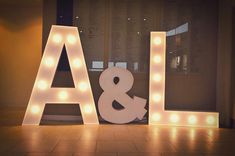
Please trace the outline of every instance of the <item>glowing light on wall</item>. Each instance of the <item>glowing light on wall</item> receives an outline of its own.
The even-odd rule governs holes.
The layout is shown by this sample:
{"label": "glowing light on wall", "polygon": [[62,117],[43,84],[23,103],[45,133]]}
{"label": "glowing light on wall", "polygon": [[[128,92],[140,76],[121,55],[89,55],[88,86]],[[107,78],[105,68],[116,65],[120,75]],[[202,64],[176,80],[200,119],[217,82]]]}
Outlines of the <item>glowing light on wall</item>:
{"label": "glowing light on wall", "polygon": [[[24,119],[22,124],[24,125],[31,124],[35,125],[39,125],[46,102],[47,103],[59,103],[78,104],[80,105],[83,121],[86,124],[98,124],[98,119],[92,92],[86,67],[82,48],[78,31],[76,27],[52,26],[42,59],[32,92],[27,108]],[[65,45],[72,74],[75,86],[75,88],[51,88],[52,83],[62,50],[64,45]]]}
{"label": "glowing light on wall", "polygon": [[219,114],[216,112],[202,112],[180,111],[169,111],[165,110],[165,99],[164,101],[165,93],[165,69],[166,47],[166,32],[151,32],[150,51],[150,73],[149,78],[150,76],[149,87],[149,124],[171,125],[184,126],[210,127],[218,127],[218,118]]}

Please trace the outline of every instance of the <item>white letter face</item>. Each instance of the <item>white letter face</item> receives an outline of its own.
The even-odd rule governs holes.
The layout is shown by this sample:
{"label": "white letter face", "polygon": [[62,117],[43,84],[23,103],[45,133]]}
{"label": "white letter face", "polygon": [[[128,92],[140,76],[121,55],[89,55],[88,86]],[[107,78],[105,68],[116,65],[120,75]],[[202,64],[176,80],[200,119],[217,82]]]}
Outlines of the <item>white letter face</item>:
{"label": "white letter face", "polygon": [[[125,93],[131,89],[133,85],[134,79],[131,73],[127,70],[123,68],[113,67],[111,67],[102,72],[99,81],[101,87],[104,91],[101,95],[98,102],[98,106],[100,114],[102,118],[109,122],[114,123],[121,124],[130,122],[136,119],[136,118],[141,119],[142,119],[146,112],[147,112],[145,108],[144,108],[146,104],[146,100],[135,96],[134,97],[133,99]],[[124,108],[120,110],[116,110],[111,103],[115,100],[121,104]],[[114,80],[115,77],[119,78],[119,80],[115,85]]]}
{"label": "white letter face", "polygon": [[[82,48],[78,31],[76,27],[58,26],[52,26],[40,65],[39,69],[30,99],[27,108],[24,119],[22,124],[24,125],[31,124],[35,125],[39,125],[46,102],[47,103],[58,103],[79,104],[80,106],[84,124],[98,124],[98,120],[95,105],[87,71]],[[72,74],[73,79],[75,88],[52,88],[51,86],[63,47],[65,45]]]}
{"label": "white letter face", "polygon": [[166,32],[151,32],[150,49],[150,64],[149,87],[149,124],[156,124],[173,125],[184,126],[207,127],[218,127],[218,113],[214,112],[201,112],[179,111],[165,111],[165,100],[164,102],[165,95],[165,66],[166,44]]}

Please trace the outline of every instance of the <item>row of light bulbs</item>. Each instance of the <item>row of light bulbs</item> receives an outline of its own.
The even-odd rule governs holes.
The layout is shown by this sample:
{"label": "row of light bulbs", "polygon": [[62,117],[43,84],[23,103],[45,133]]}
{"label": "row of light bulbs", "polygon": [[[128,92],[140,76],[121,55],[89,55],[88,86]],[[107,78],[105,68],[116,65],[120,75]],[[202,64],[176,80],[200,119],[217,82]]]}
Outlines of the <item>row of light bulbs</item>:
{"label": "row of light bulbs", "polygon": [[[181,115],[180,115],[176,113],[172,113],[169,115],[169,119],[170,123],[175,124],[179,123]],[[187,120],[188,124],[190,125],[194,125],[198,123],[198,119],[196,115],[188,115]],[[151,117],[153,122],[158,122],[162,120],[162,114],[165,114],[165,115],[167,114],[163,112],[161,115],[161,113],[155,112],[157,113],[153,113]],[[152,98],[153,104],[156,104],[160,102],[162,98],[162,95],[159,93],[152,93]],[[212,115],[207,115],[206,118],[205,123],[209,125],[214,125],[216,122],[216,120],[214,116]],[[162,57],[158,54],[157,54],[153,56],[153,58],[152,62],[156,65],[162,65],[160,64],[162,61]],[[152,81],[156,83],[160,83],[162,79],[162,76],[158,73],[154,74],[153,73]],[[162,39],[158,36],[153,39],[153,44],[156,46],[160,46],[162,43]]]}
{"label": "row of light bulbs", "polygon": [[[55,64],[55,60],[51,57],[47,57],[46,59],[45,57],[44,63],[46,67],[53,67]],[[81,60],[79,58],[75,58],[74,60],[73,58],[72,65],[76,68],[80,68],[82,65]]]}
{"label": "row of light bulbs", "polygon": [[[154,105],[158,104],[161,100],[162,97],[161,94],[156,92],[157,93],[152,93],[152,96],[151,97]],[[153,61],[152,62],[156,65],[161,65],[162,59],[160,55],[159,54],[155,54],[153,57]],[[152,78],[152,82],[158,83],[162,80],[162,76],[158,73],[154,73],[156,74],[153,74]],[[162,118],[161,114],[159,113],[153,113],[151,117],[152,118],[151,121],[156,122],[160,121]],[[162,42],[161,38],[159,37],[155,37],[153,40],[153,44],[156,46],[160,46]]]}
{"label": "row of light bulbs", "polygon": [[[153,93],[152,98],[153,102],[155,103],[160,102],[161,98],[161,95],[158,93]],[[162,79],[162,76],[158,73],[154,74],[153,75],[152,80],[157,83],[160,83]],[[156,64],[160,64],[162,60],[161,56],[159,55],[155,55],[153,58],[153,62]],[[153,39],[153,43],[157,46],[160,46],[162,43],[162,41],[160,37],[156,37]]]}
{"label": "row of light bulbs", "polygon": [[[48,84],[45,80],[39,80],[37,84],[37,88],[42,91],[46,90],[48,87],[49,89]],[[64,90],[58,92],[58,99],[63,100],[65,100],[69,98],[69,95],[67,91],[62,91]],[[82,92],[84,92],[88,90],[88,86],[87,83],[83,82],[80,82],[78,86],[79,90]],[[35,105],[33,107],[32,105],[31,111],[33,114],[37,114],[40,111],[39,106]],[[84,112],[87,113],[91,113],[92,111],[92,109],[90,105],[85,105],[84,108]]]}
{"label": "row of light bulbs", "polygon": [[[62,36],[63,35],[58,34],[54,34],[52,38],[52,41],[55,43],[61,43],[63,39]],[[66,38],[69,44],[75,44],[77,40],[75,36],[73,35],[68,35],[67,38]]]}
{"label": "row of light bulbs", "polygon": [[[41,90],[46,90],[48,87],[49,89],[49,87],[48,83],[44,80],[39,80],[37,84],[38,89]],[[88,84],[84,82],[80,82],[78,85],[79,90],[82,92],[84,92],[88,90]]]}
{"label": "row of light bulbs", "polygon": [[[45,60],[44,63],[47,67],[53,67],[55,65],[55,61],[53,57],[48,57],[43,60]],[[52,38],[52,41],[57,44],[62,42],[63,39],[61,35],[59,34],[54,34]],[[78,58],[74,58],[76,59],[73,59],[72,63],[73,67],[78,68],[80,68],[82,65],[82,63],[80,59]],[[67,38],[67,42],[70,44],[75,44],[77,41],[76,37],[73,35],[68,35]]]}
{"label": "row of light bulbs", "polygon": [[[32,114],[37,114],[41,111],[39,106],[36,104],[32,106],[31,109],[30,108]],[[93,110],[91,106],[89,105],[91,104],[86,104],[83,108],[85,113],[90,114],[94,111]]]}
{"label": "row of light bulbs", "polygon": [[[176,114],[174,114],[174,113],[170,115],[169,120],[171,123],[176,124],[180,122],[180,115]],[[197,124],[198,122],[197,116],[195,115],[189,115],[187,118],[187,120],[188,124],[193,125]],[[214,125],[215,123],[216,122],[214,117],[210,115],[209,114],[206,118],[205,122],[209,125]],[[163,116],[159,113],[155,113],[152,115],[152,119],[154,122],[158,122],[161,121],[162,117]]]}
{"label": "row of light bulbs", "polygon": [[[152,78],[154,82],[158,83],[162,80],[162,76],[159,74],[157,73],[153,75],[153,78]],[[158,93],[153,93],[152,101],[153,100],[155,102],[159,102],[161,99],[161,95]],[[156,64],[160,64],[162,59],[161,60],[161,56],[159,55],[155,55],[153,58],[153,62]],[[153,39],[153,43],[157,46],[161,45],[162,41],[160,37],[156,37]]]}

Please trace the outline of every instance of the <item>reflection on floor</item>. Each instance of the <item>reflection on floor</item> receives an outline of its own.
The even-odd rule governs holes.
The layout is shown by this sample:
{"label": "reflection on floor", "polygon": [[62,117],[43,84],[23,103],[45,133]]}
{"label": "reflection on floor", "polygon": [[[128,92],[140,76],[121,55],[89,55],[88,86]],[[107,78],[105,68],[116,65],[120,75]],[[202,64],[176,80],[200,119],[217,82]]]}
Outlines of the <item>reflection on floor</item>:
{"label": "reflection on floor", "polygon": [[190,155],[215,156],[235,156],[235,129],[217,129],[195,128],[176,127],[137,125],[103,125],[95,126],[79,125],[73,126],[69,126],[0,126],[0,155],[6,156],[7,155],[27,155],[44,156],[53,155],[57,156],[61,155],[70,156],[74,155],[81,156],[142,156],[156,156],[160,155],[165,156],[176,156],[180,155],[185,156]]}

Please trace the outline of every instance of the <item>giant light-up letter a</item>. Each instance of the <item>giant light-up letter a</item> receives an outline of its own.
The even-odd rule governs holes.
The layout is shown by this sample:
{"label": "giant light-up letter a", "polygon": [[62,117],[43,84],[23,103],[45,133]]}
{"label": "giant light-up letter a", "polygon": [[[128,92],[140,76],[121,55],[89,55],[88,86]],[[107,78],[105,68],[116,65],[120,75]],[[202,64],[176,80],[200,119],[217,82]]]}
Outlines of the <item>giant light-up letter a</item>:
{"label": "giant light-up letter a", "polygon": [[[98,124],[98,120],[94,101],[93,96],[91,89],[88,75],[85,62],[82,48],[78,31],[76,27],[52,26],[39,69],[33,89],[28,105],[23,122],[23,125],[31,124],[38,125],[40,122],[44,108],[46,103],[58,103],[79,104],[81,111],[84,124]],[[59,60],[64,45],[65,45],[72,74],[75,88],[52,88],[51,86]]]}

